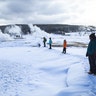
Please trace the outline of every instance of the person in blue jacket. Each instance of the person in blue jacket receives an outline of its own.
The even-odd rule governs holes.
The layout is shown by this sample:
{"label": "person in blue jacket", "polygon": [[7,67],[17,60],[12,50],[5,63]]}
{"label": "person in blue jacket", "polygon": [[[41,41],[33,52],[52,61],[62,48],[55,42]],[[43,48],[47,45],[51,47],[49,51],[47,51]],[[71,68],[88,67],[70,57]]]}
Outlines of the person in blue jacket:
{"label": "person in blue jacket", "polygon": [[90,67],[90,71],[87,73],[92,74],[96,74],[96,38],[95,33],[93,33],[89,35],[90,41],[88,45],[87,52],[86,51],[86,56],[88,56]]}
{"label": "person in blue jacket", "polygon": [[52,49],[52,40],[50,36],[49,41],[49,49]]}

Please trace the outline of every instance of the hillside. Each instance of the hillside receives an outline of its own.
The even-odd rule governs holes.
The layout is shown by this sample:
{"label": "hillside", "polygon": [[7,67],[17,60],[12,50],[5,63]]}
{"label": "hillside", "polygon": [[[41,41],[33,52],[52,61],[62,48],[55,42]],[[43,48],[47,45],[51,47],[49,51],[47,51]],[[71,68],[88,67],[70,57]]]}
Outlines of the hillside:
{"label": "hillside", "polygon": [[[94,26],[88,26],[78,25],[74,25],[60,24],[33,24],[34,27],[35,25],[39,27],[41,27],[39,28],[47,32],[48,33],[62,34],[64,35],[65,33],[72,32],[78,32],[85,31],[86,32],[91,31],[95,31],[96,29],[96,27]],[[24,34],[26,34],[31,33],[31,32],[30,28],[28,24],[15,24],[15,25],[19,26]],[[11,27],[13,25],[4,25],[0,26],[1,31],[4,33],[5,28],[9,26]]]}

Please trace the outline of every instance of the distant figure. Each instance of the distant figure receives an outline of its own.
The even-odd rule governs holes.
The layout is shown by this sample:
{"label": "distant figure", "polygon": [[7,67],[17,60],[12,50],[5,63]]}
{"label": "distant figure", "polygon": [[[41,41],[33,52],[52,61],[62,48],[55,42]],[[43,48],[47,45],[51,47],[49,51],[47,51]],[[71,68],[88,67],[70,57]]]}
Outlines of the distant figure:
{"label": "distant figure", "polygon": [[43,41],[44,47],[46,47],[46,43],[47,39],[44,37],[43,36]]}
{"label": "distant figure", "polygon": [[42,46],[40,45],[42,44],[38,43],[38,47]]}
{"label": "distant figure", "polygon": [[64,40],[63,45],[63,52],[62,53],[66,54],[66,52],[67,42],[68,41]]}
{"label": "distant figure", "polygon": [[95,33],[93,33],[89,35],[90,41],[88,45],[87,52],[86,51],[86,56],[88,56],[90,67],[90,71],[87,73],[92,74],[96,74],[96,38]]}
{"label": "distant figure", "polygon": [[49,38],[49,49],[52,49],[52,40],[53,39]]}

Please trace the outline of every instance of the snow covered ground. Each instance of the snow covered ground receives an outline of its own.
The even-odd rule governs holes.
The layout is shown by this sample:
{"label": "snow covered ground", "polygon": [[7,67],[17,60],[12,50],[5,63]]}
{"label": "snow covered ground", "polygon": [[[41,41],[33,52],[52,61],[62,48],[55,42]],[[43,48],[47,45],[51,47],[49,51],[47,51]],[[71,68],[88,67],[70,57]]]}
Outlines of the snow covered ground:
{"label": "snow covered ground", "polygon": [[29,39],[19,39],[21,40],[17,40],[5,42],[1,42],[0,45],[0,91],[0,96],[96,96],[96,86],[95,88],[96,82],[96,76],[90,75],[87,74],[87,73],[89,69],[88,59],[85,56],[86,52],[86,48],[78,47],[68,47],[67,50],[67,54],[62,54],[62,47],[53,47],[51,51],[50,49],[49,51],[48,46],[45,48],[43,46],[39,47],[32,47],[32,42],[29,42]]}
{"label": "snow covered ground", "polygon": [[[58,44],[62,44],[64,39],[66,39],[68,43],[69,42],[82,42],[88,44],[89,40],[88,35],[86,36],[82,36],[76,35],[77,33],[74,35],[73,34],[69,36],[63,36],[51,34],[46,34],[48,33],[42,32],[40,34],[40,29],[35,32],[39,31],[39,33],[34,33],[30,35],[23,36],[24,39],[13,39],[11,40],[9,36],[5,37],[4,33],[0,38],[0,87],[0,96],[96,96],[96,76],[88,74],[89,68],[88,58],[85,56],[86,52],[86,48],[80,47],[67,47],[67,54],[63,54],[62,51],[62,47],[53,47],[51,51],[48,47],[43,47],[42,38],[44,36],[48,37],[46,38],[52,37],[53,43]],[[38,43],[40,43],[42,47],[37,47]],[[3,41],[1,37],[3,37]]]}

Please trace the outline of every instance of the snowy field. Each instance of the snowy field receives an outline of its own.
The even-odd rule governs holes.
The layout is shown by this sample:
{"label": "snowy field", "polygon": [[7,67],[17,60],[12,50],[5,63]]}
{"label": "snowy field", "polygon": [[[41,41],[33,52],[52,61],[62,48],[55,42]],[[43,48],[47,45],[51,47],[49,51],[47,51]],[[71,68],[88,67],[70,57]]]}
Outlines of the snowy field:
{"label": "snowy field", "polygon": [[[50,51],[47,44],[47,47],[43,47],[42,40],[42,36],[46,36],[47,38],[51,36],[53,41],[53,43],[58,43],[62,44],[63,43],[63,39],[65,39],[69,42],[73,41],[82,42],[88,44],[89,40],[88,35],[86,36],[81,36],[81,37],[76,35],[68,36],[53,35],[44,33],[42,34],[38,33],[38,34],[35,33],[31,35],[22,36],[25,38],[21,39],[9,40],[9,39],[3,42],[0,42],[0,91],[0,96],[96,96],[96,76],[92,75],[90,75],[87,73],[89,70],[89,66],[88,59],[85,54],[86,54],[86,48],[80,47],[67,47],[67,54],[62,54],[62,47],[52,47],[52,51],[51,49]],[[39,42],[41,45],[41,47],[36,46]]]}

